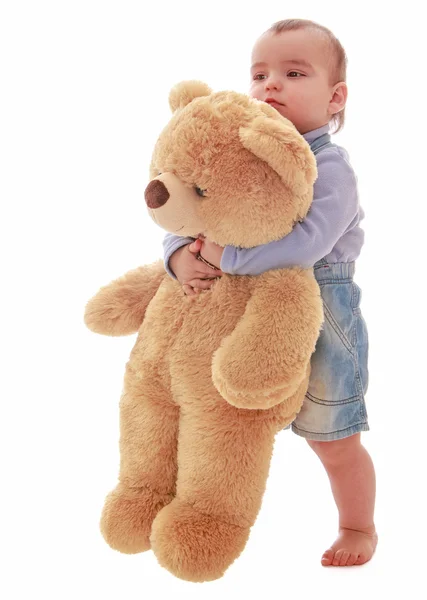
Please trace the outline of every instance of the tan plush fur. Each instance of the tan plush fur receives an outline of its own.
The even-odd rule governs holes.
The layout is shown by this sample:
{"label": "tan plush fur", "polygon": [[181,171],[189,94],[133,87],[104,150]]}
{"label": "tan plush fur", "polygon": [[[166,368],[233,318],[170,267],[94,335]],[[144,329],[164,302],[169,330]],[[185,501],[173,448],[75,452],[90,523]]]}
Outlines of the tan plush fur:
{"label": "tan plush fur", "polygon": [[[85,319],[90,330],[109,335],[139,334],[127,365],[120,407],[120,482],[106,500],[101,521],[102,533],[111,547],[128,554],[153,549],[160,564],[179,577],[196,582],[218,579],[242,552],[260,508],[268,474],[275,434],[289,424],[300,410],[308,384],[310,359],[323,321],[321,297],[312,271],[296,268],[272,271],[255,277],[225,275],[199,296],[185,296],[179,283],[166,274],[161,262],[132,271],[101,289],[87,305]],[[171,90],[170,105],[175,112],[156,143],[150,170],[152,180],[145,193],[151,216],[166,230],[196,237],[200,232],[221,245],[250,247],[284,237],[309,210],[316,173],[315,161],[307,144],[291,124],[266,105],[234,92],[213,93],[201,82],[185,82]],[[202,198],[194,188],[204,190]]]}

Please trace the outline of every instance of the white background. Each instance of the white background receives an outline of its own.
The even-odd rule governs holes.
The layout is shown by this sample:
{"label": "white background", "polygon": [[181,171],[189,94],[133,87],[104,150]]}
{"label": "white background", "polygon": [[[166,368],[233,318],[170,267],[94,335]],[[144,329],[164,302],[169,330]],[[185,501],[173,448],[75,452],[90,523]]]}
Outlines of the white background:
{"label": "white background", "polygon": [[[224,2],[28,1],[1,1],[0,34],[1,363],[1,576],[2,598],[199,598],[267,597],[376,598],[381,593],[421,597],[425,590],[425,442],[425,220],[426,216],[425,25],[415,2],[320,2],[316,1]],[[158,565],[152,553],[127,557],[109,549],[98,531],[98,521],[105,494],[115,485],[118,466],[118,406],[124,367],[135,337],[115,339],[96,336],[83,328],[84,303],[104,284],[128,270],[162,256],[162,232],[147,218],[143,198],[153,144],[169,116],[168,91],[178,80],[200,78],[216,89],[247,90],[250,52],[254,39],[275,21],[286,17],[312,18],[334,30],[349,55],[347,125],[334,141],[346,147],[358,176],[366,239],[355,278],[363,291],[362,309],[370,332],[370,384],[367,399],[371,431],[362,436],[377,468],[378,486],[376,522],[381,540],[374,561],[360,568],[322,569],[319,557],[335,538],[337,516],[326,475],[305,441],[288,432],[278,436],[264,504],[245,551],[222,580],[200,586],[176,579]]]}

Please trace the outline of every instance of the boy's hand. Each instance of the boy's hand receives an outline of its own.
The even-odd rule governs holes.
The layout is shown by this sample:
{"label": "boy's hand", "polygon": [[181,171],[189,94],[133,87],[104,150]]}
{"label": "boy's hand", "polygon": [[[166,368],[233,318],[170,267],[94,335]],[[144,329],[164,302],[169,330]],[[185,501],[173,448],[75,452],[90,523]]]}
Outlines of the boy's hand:
{"label": "boy's hand", "polygon": [[192,244],[188,244],[178,249],[169,259],[169,266],[181,284],[186,295],[196,295],[202,290],[210,289],[216,278],[223,275],[222,270],[212,268],[201,261],[197,259],[203,241],[197,239]]}
{"label": "boy's hand", "polygon": [[198,238],[191,246],[195,246],[198,242],[203,241],[199,251],[202,258],[218,268],[220,267],[223,251],[224,253],[224,247],[220,246],[217,244],[203,237]]}

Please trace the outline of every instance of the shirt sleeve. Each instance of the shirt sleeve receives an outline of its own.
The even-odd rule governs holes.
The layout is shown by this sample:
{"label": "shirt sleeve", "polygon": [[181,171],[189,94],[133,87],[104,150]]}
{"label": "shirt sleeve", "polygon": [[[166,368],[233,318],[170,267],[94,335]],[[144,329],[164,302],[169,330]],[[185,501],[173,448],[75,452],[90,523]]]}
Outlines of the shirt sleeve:
{"label": "shirt sleeve", "polygon": [[353,170],[347,159],[335,147],[322,151],[317,157],[318,177],[314,185],[314,194],[312,204],[307,215],[301,222],[297,222],[290,233],[278,241],[248,249],[226,246],[222,256],[220,268],[225,273],[239,275],[257,275],[269,270],[297,266],[309,269],[319,260],[329,254],[337,242],[341,238],[357,215],[359,210],[359,204],[356,178]]}
{"label": "shirt sleeve", "polygon": [[163,240],[164,262],[165,269],[172,279],[176,279],[175,274],[171,270],[169,266],[169,260],[173,253],[181,247],[185,245],[189,244],[193,242],[195,238],[178,236],[167,232]]}

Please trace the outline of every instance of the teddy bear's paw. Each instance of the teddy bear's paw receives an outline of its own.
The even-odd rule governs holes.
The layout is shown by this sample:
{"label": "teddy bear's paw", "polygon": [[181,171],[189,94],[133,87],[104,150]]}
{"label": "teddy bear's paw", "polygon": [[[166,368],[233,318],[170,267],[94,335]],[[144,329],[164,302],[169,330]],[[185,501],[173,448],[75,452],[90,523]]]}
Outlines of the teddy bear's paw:
{"label": "teddy bear's paw", "polygon": [[240,554],[244,548],[249,536],[250,528],[224,522],[210,515],[198,512],[190,506],[175,498],[172,502],[161,511],[154,520],[150,539],[153,551],[161,565],[177,577],[188,581],[197,582],[213,581],[223,576],[226,570]]}
{"label": "teddy bear's paw", "polygon": [[245,409],[269,409],[283,402],[292,396],[298,389],[304,378],[305,372],[298,374],[290,381],[268,388],[267,386],[263,389],[257,389],[255,382],[253,387],[242,387],[240,383],[232,380],[232,378],[225,377],[218,371],[214,371],[212,377],[215,386],[223,398],[230,404],[238,408]]}
{"label": "teddy bear's paw", "polygon": [[289,367],[282,361],[275,361],[251,360],[242,353],[237,357],[221,348],[214,354],[212,364],[212,379],[215,386],[221,395],[229,404],[242,409],[269,409],[288,399],[297,391],[307,374],[309,363],[302,363]]}
{"label": "teddy bear's paw", "polygon": [[153,521],[158,512],[171,501],[172,496],[167,494],[158,494],[145,487],[137,488],[129,488],[120,483],[107,497],[103,509],[100,526],[102,535],[107,543],[114,549],[127,554],[141,553],[150,549],[150,542],[149,538]]}

